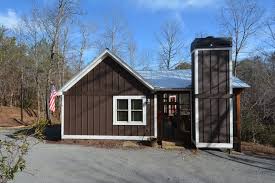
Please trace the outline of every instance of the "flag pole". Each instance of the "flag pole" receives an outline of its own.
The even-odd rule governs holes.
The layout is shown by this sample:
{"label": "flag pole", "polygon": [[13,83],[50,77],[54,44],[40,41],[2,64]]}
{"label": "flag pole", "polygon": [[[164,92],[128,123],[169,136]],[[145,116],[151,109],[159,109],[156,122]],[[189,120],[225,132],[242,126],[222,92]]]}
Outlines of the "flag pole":
{"label": "flag pole", "polygon": [[[49,107],[48,108],[48,112],[49,120],[48,118],[49,124],[50,126],[52,123],[52,113],[50,109],[50,107]],[[50,102],[50,97],[52,88],[54,84],[52,80],[50,83],[50,94],[48,98],[48,107]]]}

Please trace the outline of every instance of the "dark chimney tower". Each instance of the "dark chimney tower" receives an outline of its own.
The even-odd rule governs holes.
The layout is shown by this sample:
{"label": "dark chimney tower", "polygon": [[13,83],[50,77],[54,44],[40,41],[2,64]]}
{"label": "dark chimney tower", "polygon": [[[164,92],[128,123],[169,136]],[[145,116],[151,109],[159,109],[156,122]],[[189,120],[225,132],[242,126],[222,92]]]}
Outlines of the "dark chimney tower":
{"label": "dark chimney tower", "polygon": [[232,63],[231,59],[232,49],[232,43],[231,38],[221,38],[207,37],[205,38],[197,38],[191,43],[192,63],[192,73],[193,95],[193,109],[192,134],[192,140],[197,148],[233,148],[233,120],[232,87],[231,74],[232,76]]}

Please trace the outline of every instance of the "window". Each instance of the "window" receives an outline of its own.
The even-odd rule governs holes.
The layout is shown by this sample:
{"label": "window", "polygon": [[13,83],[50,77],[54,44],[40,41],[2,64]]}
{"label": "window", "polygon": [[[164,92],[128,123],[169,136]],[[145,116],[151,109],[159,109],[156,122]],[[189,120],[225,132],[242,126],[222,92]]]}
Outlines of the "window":
{"label": "window", "polygon": [[169,95],[169,116],[174,116],[175,115],[177,111],[176,110],[177,108],[176,101],[177,103],[176,99],[176,95]]}
{"label": "window", "polygon": [[146,125],[146,97],[144,96],[114,96],[113,99],[113,125]]}

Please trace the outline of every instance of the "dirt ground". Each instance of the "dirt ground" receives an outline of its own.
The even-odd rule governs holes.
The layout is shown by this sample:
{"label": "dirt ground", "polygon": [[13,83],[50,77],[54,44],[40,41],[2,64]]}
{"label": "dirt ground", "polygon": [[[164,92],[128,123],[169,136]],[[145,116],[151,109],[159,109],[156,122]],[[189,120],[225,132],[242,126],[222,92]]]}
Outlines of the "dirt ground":
{"label": "dirt ground", "polygon": [[36,113],[32,110],[28,110],[26,108],[23,112],[24,122],[21,122],[21,109],[18,107],[12,107],[4,106],[0,106],[0,127],[11,127],[26,126],[32,124],[36,119]]}
{"label": "dirt ground", "polygon": [[[37,115],[36,111],[28,108],[23,110],[23,123],[21,120],[21,109],[22,108],[18,107],[0,106],[0,128],[3,127],[19,127],[32,125],[33,123],[37,121]],[[57,112],[56,111],[52,117],[52,123],[55,124],[60,124],[59,117],[60,114]]]}
{"label": "dirt ground", "polygon": [[247,153],[255,153],[260,155],[263,154],[268,154],[275,155],[275,147],[270,146],[266,145],[257,144],[249,142],[242,142],[242,151],[243,151]]}

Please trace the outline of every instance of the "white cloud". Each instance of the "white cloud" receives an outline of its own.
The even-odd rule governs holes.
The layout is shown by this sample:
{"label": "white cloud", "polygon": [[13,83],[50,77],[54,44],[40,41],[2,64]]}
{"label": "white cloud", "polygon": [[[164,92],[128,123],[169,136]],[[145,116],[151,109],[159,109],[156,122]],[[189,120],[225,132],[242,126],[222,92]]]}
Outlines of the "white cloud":
{"label": "white cloud", "polygon": [[137,0],[138,4],[142,7],[150,9],[155,11],[160,10],[181,10],[188,7],[200,8],[214,3],[216,1],[214,0]]}
{"label": "white cloud", "polygon": [[20,19],[17,14],[13,9],[7,9],[9,10],[5,13],[0,13],[0,25],[2,25],[7,28],[12,29],[17,27],[20,21]]}

